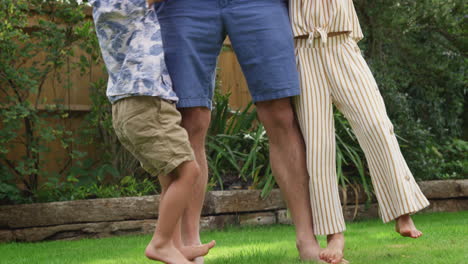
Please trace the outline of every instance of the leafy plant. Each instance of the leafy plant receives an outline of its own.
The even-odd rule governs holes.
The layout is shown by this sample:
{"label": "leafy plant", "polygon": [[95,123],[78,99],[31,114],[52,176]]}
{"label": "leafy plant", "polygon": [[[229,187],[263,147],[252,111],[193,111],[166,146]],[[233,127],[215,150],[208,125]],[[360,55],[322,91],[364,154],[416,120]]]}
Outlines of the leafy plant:
{"label": "leafy plant", "polygon": [[[69,89],[72,84],[70,72],[77,69],[83,74],[102,63],[92,21],[84,19],[83,6],[76,0],[53,1],[33,0],[0,0],[0,75],[0,203],[17,203],[152,194],[158,192],[159,187],[140,167],[138,161],[120,145],[113,131],[111,119],[111,106],[105,95],[106,80],[97,81],[90,86],[92,106],[81,127],[76,131],[66,128],[71,112],[63,100],[48,100],[43,97],[46,80],[54,80],[61,89]],[[360,44],[379,85],[408,163],[418,180],[460,178],[467,178],[467,141],[459,139],[467,129],[462,117],[466,102],[466,42],[464,2],[460,0],[440,1],[414,1],[354,0],[366,37]],[[221,95],[217,90],[207,144],[207,153],[211,175],[210,188],[260,188],[264,197],[276,184],[269,165],[268,143],[264,129],[257,119],[253,105],[237,111],[230,109],[227,95]],[[335,113],[337,136],[337,168],[339,184],[344,188],[355,188],[356,184],[362,184],[368,197],[372,191],[363,154],[341,113]],[[51,143],[58,143],[65,152],[63,166],[53,173],[45,171]],[[95,157],[89,156],[83,149],[91,144],[99,154]],[[71,57],[79,57],[78,62],[72,62]],[[86,55],[78,56],[78,50]]]}
{"label": "leafy plant", "polygon": [[[52,79],[62,85],[65,90],[71,86],[69,75],[72,66],[69,58],[75,54],[73,43],[78,43],[82,40],[77,32],[90,26],[83,22],[84,15],[81,9],[75,1],[64,3],[57,9],[55,3],[35,0],[31,1],[17,0],[19,1],[2,0],[0,7],[0,17],[4,18],[0,26],[0,115],[1,119],[0,140],[0,159],[14,177],[24,185],[23,193],[34,200],[35,193],[39,187],[39,178],[47,176],[43,168],[46,161],[43,155],[49,151],[49,143],[58,141],[66,152],[68,159],[73,160],[83,157],[83,153],[78,151],[72,147],[74,141],[73,132],[65,128],[65,121],[68,117],[67,106],[60,101],[49,102],[42,96],[46,79]],[[34,26],[27,24],[32,15],[44,16],[50,19],[37,18],[37,22]],[[19,159],[13,159],[9,154],[13,148],[18,153],[23,153]],[[65,172],[72,162],[66,162],[60,172]],[[56,21],[60,21],[60,27]]]}
{"label": "leafy plant", "polygon": [[358,0],[354,2],[366,37],[359,43],[375,76],[397,134],[407,141],[401,141],[403,153],[416,178],[428,180],[437,178],[444,174],[439,165],[443,160],[430,148],[443,148],[444,143],[461,137],[467,123],[463,124],[463,116],[466,100],[466,46],[466,19],[465,4],[463,0],[435,1],[428,0],[414,1]]}
{"label": "leafy plant", "polygon": [[[268,141],[264,127],[258,123],[255,112],[250,104],[244,110],[232,111],[229,107],[229,94],[223,95],[216,91],[215,100],[216,106],[212,114],[213,121],[207,143],[207,149],[210,172],[212,176],[212,185],[216,185],[222,190],[226,184],[240,185],[245,188],[262,189],[262,197],[267,196],[276,183],[269,162],[269,150]],[[355,136],[350,130],[348,122],[339,112],[335,112],[335,118],[337,126],[337,169],[338,179],[345,192],[348,186],[357,191],[356,184],[362,184],[369,199],[372,194],[372,187],[369,182],[363,157],[363,153],[358,144]]]}
{"label": "leafy plant", "polygon": [[426,149],[427,152],[431,153],[438,158],[431,161],[433,163],[440,168],[440,175],[438,175],[438,178],[443,179],[462,179],[468,177],[468,141],[460,139],[453,139],[453,140],[442,145],[438,146],[428,146]]}
{"label": "leafy plant", "polygon": [[6,203],[6,204],[19,201],[24,201],[24,199],[19,189],[17,188],[14,175],[11,174],[6,167],[0,165],[0,206],[2,203]]}
{"label": "leafy plant", "polygon": [[[64,180],[53,177],[49,177],[46,183],[42,185],[38,193],[38,201],[43,202],[60,201],[86,199],[105,198],[120,197],[135,196],[152,195],[159,192],[158,185],[153,181],[156,179],[146,178],[141,180],[133,175],[129,175],[122,177],[115,183],[110,183],[103,177],[104,173],[100,175],[93,174],[89,177],[95,176],[91,181],[83,181],[82,177],[78,178],[71,175]],[[109,168],[102,167],[103,172]]]}
{"label": "leafy plant", "polygon": [[207,142],[207,157],[213,184],[224,190],[224,184],[236,185],[243,185],[243,187],[258,188],[264,188],[265,195],[268,188],[272,188],[275,182],[269,165],[268,144],[265,131],[262,125],[259,125],[256,116],[256,112],[250,103],[244,110],[232,111],[229,106],[229,94],[223,95],[216,89],[215,96],[215,107],[212,113],[212,121]]}

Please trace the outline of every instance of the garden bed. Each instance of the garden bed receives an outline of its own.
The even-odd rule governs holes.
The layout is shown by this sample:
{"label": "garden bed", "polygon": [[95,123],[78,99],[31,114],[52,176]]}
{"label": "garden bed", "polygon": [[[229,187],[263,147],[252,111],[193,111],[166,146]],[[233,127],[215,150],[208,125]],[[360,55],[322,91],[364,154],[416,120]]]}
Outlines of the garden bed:
{"label": "garden bed", "polygon": [[[4,242],[13,241],[34,241],[87,238],[92,237],[104,237],[127,234],[145,234],[152,233],[156,224],[159,196],[151,196],[85,200],[62,202],[0,206],[0,241]],[[208,192],[202,214],[202,229],[219,229],[229,225],[260,225],[280,223],[285,224],[291,223],[286,210],[286,205],[282,198],[279,190],[273,190],[266,199],[262,199],[258,190],[240,190],[236,191],[216,191]],[[428,181],[420,183],[421,189],[431,202],[431,206],[424,211],[433,212],[450,212],[468,210],[468,180],[448,180],[446,181]],[[378,207],[374,200],[366,205],[365,195],[361,191],[356,198],[355,192],[348,189],[344,210],[346,220],[378,218]]]}

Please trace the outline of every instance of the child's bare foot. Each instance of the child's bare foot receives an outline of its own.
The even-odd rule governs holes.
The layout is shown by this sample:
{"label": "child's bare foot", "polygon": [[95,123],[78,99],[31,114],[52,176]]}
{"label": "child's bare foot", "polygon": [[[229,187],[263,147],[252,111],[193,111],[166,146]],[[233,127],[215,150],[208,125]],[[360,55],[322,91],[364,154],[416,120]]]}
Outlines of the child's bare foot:
{"label": "child's bare foot", "polygon": [[327,263],[336,264],[344,264],[349,262],[343,259],[343,254],[345,243],[344,233],[338,233],[336,234],[332,234],[327,236],[327,248],[321,251],[320,255],[320,259],[327,262]]}
{"label": "child's bare foot", "polygon": [[[214,240],[210,242],[209,243],[195,246],[185,246],[180,250],[185,257],[189,260],[195,260],[199,258],[197,257],[201,257],[207,255],[212,248],[217,244]],[[199,260],[194,262],[198,264],[200,264]]]}
{"label": "child's bare foot", "polygon": [[297,248],[299,252],[300,258],[303,261],[314,261],[320,263],[324,263],[320,258],[319,256],[320,252],[320,247],[316,239],[312,239],[310,240],[298,240],[296,243]]}
{"label": "child's bare foot", "polygon": [[418,238],[424,234],[416,228],[409,214],[405,214],[407,215],[403,215],[396,219],[395,230],[403,236],[405,237]]}
{"label": "child's bare foot", "polygon": [[159,243],[155,241],[151,241],[146,248],[145,253],[146,257],[152,260],[159,261],[168,264],[194,264],[191,262],[171,243]]}

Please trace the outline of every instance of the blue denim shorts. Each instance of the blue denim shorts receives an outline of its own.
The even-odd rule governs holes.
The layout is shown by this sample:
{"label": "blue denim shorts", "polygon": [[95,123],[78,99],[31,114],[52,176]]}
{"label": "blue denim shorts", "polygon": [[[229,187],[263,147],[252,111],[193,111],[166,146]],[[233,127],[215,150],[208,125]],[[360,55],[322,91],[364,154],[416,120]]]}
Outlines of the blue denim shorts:
{"label": "blue denim shorts", "polygon": [[179,99],[177,106],[181,108],[192,107],[206,107],[211,108],[216,72],[217,58],[227,35],[229,35],[233,47],[248,83],[249,89],[254,102],[271,100],[299,95],[300,89],[294,50],[293,36],[288,16],[287,0],[166,0],[153,6],[156,10],[161,27],[166,63],[173,82],[173,87]]}

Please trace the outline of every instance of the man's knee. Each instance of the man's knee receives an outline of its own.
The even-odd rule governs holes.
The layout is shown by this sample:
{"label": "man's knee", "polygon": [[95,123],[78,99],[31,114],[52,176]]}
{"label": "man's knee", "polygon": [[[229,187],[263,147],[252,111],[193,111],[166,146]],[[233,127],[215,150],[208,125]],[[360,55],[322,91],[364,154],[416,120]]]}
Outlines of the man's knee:
{"label": "man's knee", "polygon": [[263,123],[267,130],[271,127],[272,128],[289,128],[295,125],[295,121],[296,123],[294,112],[290,98],[284,98],[280,99],[261,102],[257,102],[257,111],[260,121]]}
{"label": "man's knee", "polygon": [[198,141],[202,140],[203,141],[206,136],[210,123],[211,116],[211,112],[208,108],[200,107],[194,107],[192,108],[185,108],[179,109],[182,115],[182,126],[186,129],[188,134],[191,141]]}

